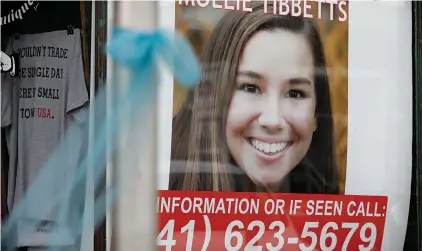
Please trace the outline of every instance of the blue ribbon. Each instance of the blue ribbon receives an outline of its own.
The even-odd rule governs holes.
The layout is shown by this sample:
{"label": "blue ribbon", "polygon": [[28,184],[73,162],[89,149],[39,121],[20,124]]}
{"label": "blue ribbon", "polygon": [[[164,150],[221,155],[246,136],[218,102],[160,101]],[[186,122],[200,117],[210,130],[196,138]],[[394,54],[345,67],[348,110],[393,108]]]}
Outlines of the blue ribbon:
{"label": "blue ribbon", "polygon": [[[121,95],[113,106],[113,113],[110,120],[106,120],[106,88],[111,88],[113,83],[109,83],[98,90],[95,101],[90,103],[95,106],[94,124],[95,130],[93,147],[94,185],[97,190],[105,172],[107,151],[107,142],[114,148],[122,126],[130,122],[135,114],[143,116],[153,111],[148,109],[152,104],[152,97],[156,96],[157,86],[155,74],[159,73],[160,62],[164,62],[179,83],[187,87],[193,87],[200,79],[200,67],[195,55],[188,42],[180,34],[157,30],[150,32],[145,32],[116,28],[113,34],[113,40],[108,47],[108,52],[115,62],[130,70],[131,77],[128,89]],[[87,151],[83,152],[81,160],[74,175],[71,175],[64,185],[64,189],[57,192],[54,198],[43,198],[43,191],[50,188],[46,186],[52,179],[57,179],[57,174],[74,168],[64,161],[68,153],[81,143],[80,141],[86,139],[89,131],[89,125],[86,123],[82,125],[74,125],[68,130],[60,145],[39,173],[37,177],[27,190],[25,195],[14,208],[2,229],[2,240],[3,250],[14,250],[16,233],[14,228],[21,217],[26,214],[26,210],[35,210],[41,203],[43,211],[41,218],[46,217],[56,211],[55,221],[64,223],[71,213],[75,213],[75,209],[80,209],[84,207],[86,174],[89,166]],[[101,193],[94,202],[95,218],[88,220],[97,226],[105,216],[106,212],[112,205],[119,193],[117,186]],[[79,218],[71,225],[69,235],[75,238],[80,237],[83,231],[83,216],[79,213]],[[66,237],[59,234],[45,241],[50,243],[59,242]],[[105,205],[107,192],[112,198],[109,204]],[[107,122],[111,133],[107,134]],[[143,149],[134,149],[135,153]],[[121,83],[114,80],[117,85]],[[122,168],[134,168],[132,167],[118,167]]]}
{"label": "blue ribbon", "polygon": [[109,45],[108,50],[115,61],[130,68],[140,70],[153,61],[155,65],[159,59],[163,60],[173,73],[176,79],[183,85],[189,87],[196,84],[199,80],[200,76],[200,69],[194,53],[190,46],[178,32],[173,34],[160,30],[156,30],[149,33],[144,33],[116,28],[114,31],[115,40]]}

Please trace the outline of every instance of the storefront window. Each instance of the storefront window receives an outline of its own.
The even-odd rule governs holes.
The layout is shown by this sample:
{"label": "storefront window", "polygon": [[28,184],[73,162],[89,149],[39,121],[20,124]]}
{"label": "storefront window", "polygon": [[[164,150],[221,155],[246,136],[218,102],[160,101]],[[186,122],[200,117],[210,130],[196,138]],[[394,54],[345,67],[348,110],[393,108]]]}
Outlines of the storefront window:
{"label": "storefront window", "polygon": [[1,3],[1,70],[1,177],[2,247],[6,250],[93,250],[97,251],[142,250],[398,250],[416,249],[420,239],[416,233],[419,228],[417,199],[419,134],[419,5],[408,2],[373,1],[216,1],[179,0],[174,1],[56,2],[33,1]]}

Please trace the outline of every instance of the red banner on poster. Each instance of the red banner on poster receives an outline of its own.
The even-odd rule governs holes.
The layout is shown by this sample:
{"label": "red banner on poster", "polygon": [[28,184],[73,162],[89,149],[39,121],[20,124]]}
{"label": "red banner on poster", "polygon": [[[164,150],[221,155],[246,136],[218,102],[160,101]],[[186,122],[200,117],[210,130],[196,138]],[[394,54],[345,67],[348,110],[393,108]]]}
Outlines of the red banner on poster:
{"label": "red banner on poster", "polygon": [[310,194],[246,193],[169,191],[159,191],[157,202],[157,210],[159,214],[159,225],[157,241],[160,250],[234,250],[303,250],[381,250],[387,204],[387,196],[324,195]]}

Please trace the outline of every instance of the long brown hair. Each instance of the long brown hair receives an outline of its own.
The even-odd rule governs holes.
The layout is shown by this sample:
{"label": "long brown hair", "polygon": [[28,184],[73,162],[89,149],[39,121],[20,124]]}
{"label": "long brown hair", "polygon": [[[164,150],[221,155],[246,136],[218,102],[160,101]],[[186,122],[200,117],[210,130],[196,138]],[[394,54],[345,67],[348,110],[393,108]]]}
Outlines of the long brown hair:
{"label": "long brown hair", "polygon": [[[245,46],[248,41],[257,31],[266,30],[282,29],[305,35],[312,49],[315,68],[316,113],[317,127],[309,151],[303,160],[288,176],[290,192],[320,193],[338,193],[337,169],[334,156],[333,123],[328,79],[324,54],[318,30],[311,20],[300,17],[285,16],[264,13],[264,4],[256,3],[252,5],[252,12],[229,12],[217,24],[202,54],[201,62],[203,67],[202,79],[198,86],[189,91],[188,98],[173,120],[171,156],[172,160],[169,190],[192,190],[231,191],[239,190],[236,184],[238,180],[232,172],[239,172],[240,168],[236,168],[225,139],[226,119],[235,83],[237,69]],[[267,3],[268,13],[273,13],[271,4]],[[254,187],[249,190],[258,189]]]}

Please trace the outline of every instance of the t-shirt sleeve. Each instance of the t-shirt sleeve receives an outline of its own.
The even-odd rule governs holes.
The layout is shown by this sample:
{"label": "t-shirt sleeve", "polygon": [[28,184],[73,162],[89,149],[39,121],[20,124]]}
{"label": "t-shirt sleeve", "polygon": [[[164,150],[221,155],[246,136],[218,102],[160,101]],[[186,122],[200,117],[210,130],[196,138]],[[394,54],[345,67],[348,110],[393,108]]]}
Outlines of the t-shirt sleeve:
{"label": "t-shirt sleeve", "polygon": [[[1,86],[0,90],[1,94],[1,127],[4,127],[9,126],[12,122],[12,115],[13,93],[13,80],[9,73],[7,72],[1,74]],[[10,56],[12,52],[12,47],[13,39],[9,39],[9,40],[5,49],[5,53]]]}
{"label": "t-shirt sleeve", "polygon": [[12,77],[7,73],[2,73],[1,78],[1,127],[5,127],[10,125],[12,122],[12,104],[13,96],[12,98],[13,93],[12,84]]}
{"label": "t-shirt sleeve", "polygon": [[74,52],[68,77],[67,89],[66,112],[80,122],[84,122],[87,120],[86,109],[85,104],[89,101],[85,80],[83,65],[81,47],[80,36],[78,36],[79,32],[75,32],[74,37],[75,37]]}

